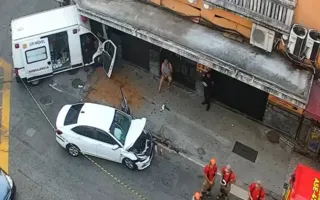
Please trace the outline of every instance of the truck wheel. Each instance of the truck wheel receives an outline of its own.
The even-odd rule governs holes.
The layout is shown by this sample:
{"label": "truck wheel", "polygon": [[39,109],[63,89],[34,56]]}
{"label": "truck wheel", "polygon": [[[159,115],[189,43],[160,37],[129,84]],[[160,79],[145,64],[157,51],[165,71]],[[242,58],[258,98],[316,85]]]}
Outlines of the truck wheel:
{"label": "truck wheel", "polygon": [[29,82],[30,85],[35,86],[39,84],[40,82],[40,80],[37,80]]}

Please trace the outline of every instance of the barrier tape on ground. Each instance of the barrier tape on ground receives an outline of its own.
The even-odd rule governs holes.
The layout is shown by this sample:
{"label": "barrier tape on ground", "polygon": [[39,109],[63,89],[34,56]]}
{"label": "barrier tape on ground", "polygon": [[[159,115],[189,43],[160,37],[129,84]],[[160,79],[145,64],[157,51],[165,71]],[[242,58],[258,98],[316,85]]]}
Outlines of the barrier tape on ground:
{"label": "barrier tape on ground", "polygon": [[[119,184],[123,186],[123,187],[127,189],[135,195],[141,200],[148,200],[145,198],[133,189],[128,185],[126,184],[111,173],[109,172],[92,159],[86,155],[82,154],[86,158],[91,162],[97,167],[110,177]],[[40,110],[43,115],[54,131],[56,131],[55,127],[54,126],[51,122],[48,117],[43,110],[31,92],[23,80],[22,82],[24,86],[35,103]]]}
{"label": "barrier tape on ground", "polygon": [[116,177],[112,174],[102,167],[96,162],[92,159],[86,155],[82,154],[95,165],[99,168],[104,172],[118,183],[120,184],[130,191],[134,194],[140,198],[138,199],[144,200],[148,200],[145,198],[129,186]]}

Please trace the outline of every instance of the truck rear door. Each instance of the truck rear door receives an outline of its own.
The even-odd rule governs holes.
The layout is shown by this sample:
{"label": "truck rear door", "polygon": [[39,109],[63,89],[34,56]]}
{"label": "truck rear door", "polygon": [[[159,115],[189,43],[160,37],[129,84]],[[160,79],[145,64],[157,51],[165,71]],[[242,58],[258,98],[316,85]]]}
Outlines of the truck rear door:
{"label": "truck rear door", "polygon": [[117,49],[116,45],[110,40],[108,40],[103,43],[103,51],[101,56],[102,60],[103,68],[108,77],[110,78],[113,70],[114,65],[115,65]]}
{"label": "truck rear door", "polygon": [[50,51],[48,39],[46,38],[40,38],[42,39],[37,39],[29,40],[22,44],[23,47],[24,63],[26,71],[26,76],[28,80],[28,81],[32,81],[47,77],[53,75],[53,68],[52,70]]}

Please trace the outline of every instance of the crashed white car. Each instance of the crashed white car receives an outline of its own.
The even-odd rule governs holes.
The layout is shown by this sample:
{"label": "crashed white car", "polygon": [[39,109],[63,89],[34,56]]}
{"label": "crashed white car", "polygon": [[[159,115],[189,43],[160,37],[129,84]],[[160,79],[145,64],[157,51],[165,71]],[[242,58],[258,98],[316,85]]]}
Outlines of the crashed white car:
{"label": "crashed white car", "polygon": [[68,151],[71,156],[75,157],[79,155],[80,153],[97,157],[124,164],[128,168],[133,170],[136,169],[141,170],[147,168],[151,163],[153,156],[154,145],[151,134],[144,130],[146,123],[146,118],[134,119],[129,115],[117,109],[102,105],[90,103],[78,103],[80,104],[67,105],[63,106],[58,115],[56,122],[56,141],[64,148]]}

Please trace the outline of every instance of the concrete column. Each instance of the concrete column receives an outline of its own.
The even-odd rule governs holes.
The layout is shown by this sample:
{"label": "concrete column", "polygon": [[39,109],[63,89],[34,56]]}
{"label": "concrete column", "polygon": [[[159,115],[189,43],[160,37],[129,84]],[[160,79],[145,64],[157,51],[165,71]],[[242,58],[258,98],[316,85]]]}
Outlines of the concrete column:
{"label": "concrete column", "polygon": [[150,49],[149,53],[150,57],[149,62],[150,73],[158,77],[160,76],[160,52],[152,49]]}
{"label": "concrete column", "polygon": [[201,96],[204,94],[204,88],[201,81],[202,79],[202,74],[198,72],[196,76],[196,81],[195,85],[196,93]]}

